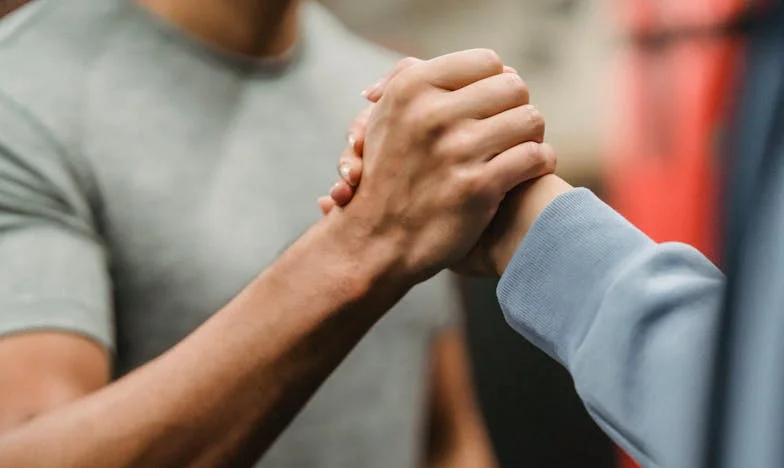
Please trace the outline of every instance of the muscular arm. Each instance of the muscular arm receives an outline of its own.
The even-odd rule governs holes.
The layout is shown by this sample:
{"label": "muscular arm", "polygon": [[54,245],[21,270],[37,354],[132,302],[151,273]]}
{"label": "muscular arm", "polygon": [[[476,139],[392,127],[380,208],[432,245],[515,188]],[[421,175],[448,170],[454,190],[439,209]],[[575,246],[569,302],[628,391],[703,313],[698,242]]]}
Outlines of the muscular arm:
{"label": "muscular arm", "polygon": [[466,340],[461,328],[455,325],[440,332],[436,338],[432,352],[431,367],[431,412],[426,466],[433,468],[489,468],[497,465],[492,450],[491,444],[475,399],[470,373],[470,365],[466,347]]}
{"label": "muscular arm", "polygon": [[505,242],[498,242],[494,258],[498,273],[504,273],[497,292],[506,318],[513,328],[565,365],[573,376],[579,394],[599,425],[646,467],[697,467],[708,381],[724,279],[721,273],[696,250],[681,244],[656,244],[586,190],[574,190],[555,176],[546,176],[515,196],[502,211],[508,229]]}
{"label": "muscular arm", "polygon": [[54,410],[106,385],[110,378],[108,354],[103,347],[84,337],[69,333],[39,331],[14,335],[0,339],[0,394],[0,434],[24,423],[43,413]]}
{"label": "muscular arm", "polygon": [[[509,189],[550,169],[555,157],[538,143],[544,130],[525,105],[529,93],[519,78],[502,74],[503,64],[493,51],[473,50],[436,58],[398,76],[384,102],[379,103],[368,126],[365,179],[353,205],[322,220],[222,310],[166,354],[112,384],[0,435],[0,466],[115,467],[140,466],[240,466],[254,463],[331,371],[375,321],[414,283],[425,280],[466,255],[476,242]],[[30,291],[13,292],[15,310],[2,309],[10,322],[28,318],[26,329],[48,326],[70,329],[92,313],[90,306],[104,308],[109,297],[104,278],[95,273],[76,277],[73,266],[89,257],[91,270],[96,270],[103,256],[95,241],[88,201],[70,192],[80,192],[62,170],[37,171],[30,163],[59,161],[58,146],[45,145],[39,127],[8,117],[25,136],[11,146],[0,145],[0,180],[14,185],[0,196],[0,252],[14,259],[20,245],[43,251],[48,239],[58,239],[60,248],[38,253],[38,265],[18,279],[13,272],[30,263],[28,258],[0,270],[10,286],[21,283]],[[79,312],[62,318],[29,306],[41,282],[54,299],[69,292],[80,300],[67,302]],[[102,313],[86,333],[105,337],[111,325]],[[35,156],[54,153],[57,158]]]}
{"label": "muscular arm", "polygon": [[[235,466],[252,464],[362,335],[406,289],[384,274],[390,254],[384,247],[354,244],[351,235],[332,217],[316,226],[224,309],[168,353],[117,382],[61,408],[45,414],[0,435],[0,466],[112,467],[117,466]],[[85,383],[81,391],[90,391],[93,377],[76,380]],[[53,396],[53,404],[72,399],[72,395]],[[11,338],[5,346],[25,347]],[[4,354],[4,363],[13,360]],[[94,379],[97,385],[105,374]]]}

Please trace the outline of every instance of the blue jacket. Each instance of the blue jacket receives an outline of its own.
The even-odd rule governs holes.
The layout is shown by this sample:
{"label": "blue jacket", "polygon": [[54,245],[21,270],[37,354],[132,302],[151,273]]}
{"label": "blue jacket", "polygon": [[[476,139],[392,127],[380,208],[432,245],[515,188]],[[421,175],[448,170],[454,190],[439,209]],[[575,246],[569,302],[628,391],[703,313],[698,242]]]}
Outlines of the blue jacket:
{"label": "blue jacket", "polygon": [[498,286],[498,297],[507,320],[513,328],[567,367],[588,410],[601,427],[645,467],[676,468],[751,468],[784,467],[784,131],[784,8],[777,2],[778,7],[751,31],[744,87],[737,111],[729,175],[725,261],[729,280],[699,252],[683,244],[656,244],[585,189],[576,189],[558,198],[542,213],[519,248]]}
{"label": "blue jacket", "polygon": [[703,425],[725,280],[719,270],[697,251],[683,244],[656,244],[587,190],[577,188],[553,201],[535,222],[497,286],[499,300],[507,320],[514,329],[567,367],[586,406],[599,425],[645,467],[692,468],[699,466],[701,443],[704,438]]}

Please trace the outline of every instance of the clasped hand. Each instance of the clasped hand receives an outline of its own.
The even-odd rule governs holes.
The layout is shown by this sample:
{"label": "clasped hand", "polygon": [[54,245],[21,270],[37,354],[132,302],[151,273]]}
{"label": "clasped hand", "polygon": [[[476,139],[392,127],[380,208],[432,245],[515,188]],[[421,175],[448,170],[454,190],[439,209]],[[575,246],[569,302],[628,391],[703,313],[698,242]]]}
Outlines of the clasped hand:
{"label": "clasped hand", "polygon": [[463,273],[490,275],[497,274],[492,257],[509,224],[500,216],[494,221],[500,205],[510,191],[530,180],[554,172],[557,160],[553,149],[544,142],[545,124],[541,115],[529,102],[529,90],[515,70],[505,66],[493,51],[478,49],[451,54],[426,61],[409,58],[400,61],[390,74],[362,94],[373,104],[356,118],[349,130],[349,143],[338,164],[339,180],[328,195],[318,199],[324,215],[352,216],[352,222],[366,223],[369,229],[385,233],[397,241],[404,269],[422,280],[444,268],[451,268]]}

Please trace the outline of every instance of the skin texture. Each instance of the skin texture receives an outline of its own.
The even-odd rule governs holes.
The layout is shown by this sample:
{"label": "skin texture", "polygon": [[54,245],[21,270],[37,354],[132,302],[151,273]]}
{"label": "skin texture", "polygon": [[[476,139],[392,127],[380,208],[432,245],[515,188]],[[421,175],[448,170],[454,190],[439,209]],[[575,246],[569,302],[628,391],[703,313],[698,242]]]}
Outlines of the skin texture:
{"label": "skin texture", "polygon": [[[524,108],[526,112],[515,117],[525,121],[531,129],[530,140],[525,147],[526,151],[519,152],[516,156],[522,161],[537,159],[543,164],[529,166],[530,172],[524,180],[545,179],[545,183],[527,184],[509,188],[500,211],[469,254],[451,267],[457,272],[470,275],[491,276],[500,276],[499,265],[503,264],[504,269],[533,221],[551,200],[571,187],[556,176],[543,177],[554,173],[556,157],[553,149],[544,142],[545,125],[543,119],[534,106],[528,104],[529,97],[526,93]],[[374,104],[381,100],[385,92],[401,73],[421,64],[421,60],[410,57],[400,61],[394,69],[377,83],[365,90],[363,94],[372,104],[355,118],[348,130],[348,145],[338,161],[338,173],[340,177],[328,194],[318,199],[319,207],[325,215],[337,208],[345,208],[351,201],[359,188],[364,168],[363,155],[369,122],[374,112]],[[518,76],[517,71],[504,65],[502,76]],[[529,190],[528,185],[536,186]]]}
{"label": "skin texture", "polygon": [[[0,339],[0,387],[4,396],[0,401],[0,434],[22,425],[36,417],[64,407],[108,385],[111,379],[110,356],[101,346],[83,337],[55,331],[43,331],[22,334]],[[144,7],[193,35],[220,48],[248,57],[275,57],[286,53],[292,48],[297,38],[299,1],[295,0],[234,0],[228,3],[211,0],[137,0]],[[429,425],[432,436],[428,440],[438,440],[438,444],[427,444],[425,455],[429,463],[439,466],[459,466],[459,460],[473,461],[476,468],[495,465],[482,421],[473,397],[470,379],[448,380],[453,373],[440,372],[442,366],[463,366],[463,374],[468,374],[469,363],[465,354],[463,336],[455,329],[447,329],[435,338],[432,353],[433,373]],[[0,5],[0,16],[21,5],[24,1],[10,1]],[[217,444],[213,451],[219,455],[230,449],[230,445]],[[196,458],[194,464],[201,460],[205,463],[213,456],[209,452]]]}
{"label": "skin texture", "polygon": [[[501,277],[517,249],[536,220],[546,207],[559,196],[574,188],[555,174],[545,174],[523,183],[509,191],[499,208],[498,212],[483,234],[481,239],[470,255],[458,265],[461,271],[483,276]],[[323,212],[327,214],[336,208],[344,207],[351,202],[355,188],[347,189],[348,184],[344,179],[336,184],[340,191],[337,196],[334,187],[332,195],[319,198],[319,203]],[[343,155],[340,164],[351,164],[355,171],[362,173],[362,157],[355,153]]]}
{"label": "skin texture", "polygon": [[0,386],[3,396],[0,406],[0,433],[22,424],[41,413],[50,411],[104,386],[110,378],[109,358],[105,349],[88,339],[77,335],[54,332],[38,332],[10,336],[0,340]]}
{"label": "skin texture", "polygon": [[490,268],[485,274],[499,277],[503,274],[522,241],[536,220],[549,204],[559,196],[574,188],[556,175],[550,174],[523,184],[509,195],[504,201],[497,216],[488,228],[490,242],[483,246],[486,251],[486,256],[489,260]]}
{"label": "skin texture", "polygon": [[[317,388],[375,322],[414,284],[461,260],[474,247],[508,191],[554,162],[528,142],[539,133],[532,120],[522,120],[528,93],[521,80],[504,72],[500,58],[489,50],[473,50],[438,58],[403,71],[389,85],[368,122],[362,183],[349,207],[332,212],[307,232],[230,303],[170,351],[119,380],[93,392],[106,376],[105,361],[93,344],[77,337],[42,358],[46,362],[55,351],[66,361],[51,376],[65,391],[36,388],[46,396],[19,413],[0,400],[0,412],[12,427],[0,435],[0,466],[114,467],[141,466],[250,466],[259,458]],[[21,358],[17,351],[36,347],[22,335],[0,341],[0,369]],[[95,366],[77,379],[80,358],[96,361]],[[17,401],[24,401],[31,388],[11,385]]]}

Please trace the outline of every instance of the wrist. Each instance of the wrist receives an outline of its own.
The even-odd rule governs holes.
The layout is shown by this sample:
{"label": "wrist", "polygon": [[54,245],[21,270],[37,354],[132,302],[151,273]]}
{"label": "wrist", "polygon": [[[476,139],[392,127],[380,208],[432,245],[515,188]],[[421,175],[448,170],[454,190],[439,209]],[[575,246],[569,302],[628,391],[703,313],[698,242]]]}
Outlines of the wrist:
{"label": "wrist", "polygon": [[416,283],[416,279],[405,273],[403,253],[404,248],[388,236],[380,235],[343,211],[336,210],[321,221],[317,227],[323,243],[329,252],[330,261],[336,269],[336,273],[341,279],[341,287],[347,290],[354,299],[361,300],[369,296],[380,297],[388,296],[393,297],[401,296]]}
{"label": "wrist", "polygon": [[490,251],[490,258],[494,270],[499,277],[503,274],[518,248],[536,220],[549,204],[562,194],[574,188],[553,173],[536,179],[521,186],[509,195],[505,203],[509,204],[501,215],[507,218],[504,222],[508,223],[508,227],[498,241]]}

